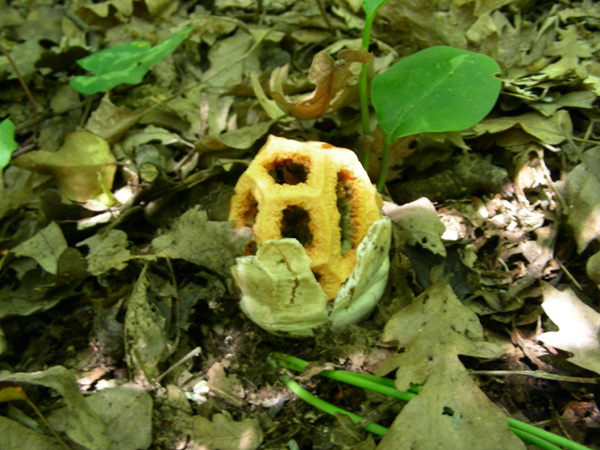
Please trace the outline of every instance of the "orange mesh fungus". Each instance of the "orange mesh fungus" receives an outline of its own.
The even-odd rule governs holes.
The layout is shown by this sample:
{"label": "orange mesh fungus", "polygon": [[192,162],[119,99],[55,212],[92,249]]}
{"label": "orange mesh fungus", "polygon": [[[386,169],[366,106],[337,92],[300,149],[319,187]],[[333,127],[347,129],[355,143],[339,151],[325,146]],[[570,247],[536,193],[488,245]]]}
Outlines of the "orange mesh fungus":
{"label": "orange mesh fungus", "polygon": [[304,247],[311,261],[311,269],[326,295],[332,299],[342,284],[348,279],[355,265],[357,247],[367,233],[372,223],[380,218],[381,199],[354,153],[347,149],[337,148],[323,142],[300,142],[270,135],[268,140],[238,181],[231,201],[229,217],[236,227],[249,226],[253,229],[256,249],[267,240],[289,237],[296,238]]}

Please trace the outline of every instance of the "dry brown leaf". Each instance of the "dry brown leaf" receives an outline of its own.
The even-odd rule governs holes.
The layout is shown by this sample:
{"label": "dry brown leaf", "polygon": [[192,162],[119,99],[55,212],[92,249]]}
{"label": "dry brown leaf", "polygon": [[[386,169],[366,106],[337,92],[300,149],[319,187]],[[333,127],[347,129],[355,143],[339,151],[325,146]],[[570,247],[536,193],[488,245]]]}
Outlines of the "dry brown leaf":
{"label": "dry brown leaf", "polygon": [[316,86],[313,92],[294,98],[287,97],[283,91],[283,85],[288,73],[288,65],[274,70],[271,76],[271,96],[282,110],[300,120],[316,119],[323,116],[327,112],[337,109],[356,99],[356,83],[351,80],[357,76],[349,69],[353,63],[367,63],[373,57],[362,48],[357,50],[344,50],[339,53],[344,62],[337,65],[332,57],[323,50],[314,56],[309,75],[309,80]]}

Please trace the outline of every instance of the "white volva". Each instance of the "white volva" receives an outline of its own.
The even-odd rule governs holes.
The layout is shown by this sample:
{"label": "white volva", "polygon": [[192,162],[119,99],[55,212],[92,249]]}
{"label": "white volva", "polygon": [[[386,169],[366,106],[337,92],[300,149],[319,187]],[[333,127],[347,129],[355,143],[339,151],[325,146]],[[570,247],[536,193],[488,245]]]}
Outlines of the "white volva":
{"label": "white volva", "polygon": [[387,284],[389,269],[389,252],[391,240],[391,221],[386,215],[372,224],[367,234],[357,247],[356,264],[348,280],[341,286],[333,301],[329,301],[315,277],[310,266],[310,260],[303,246],[295,239],[286,238],[264,242],[255,255],[236,258],[237,263],[232,269],[233,275],[242,292],[240,304],[243,311],[256,323],[264,329],[270,332],[292,336],[309,336],[313,334],[313,329],[328,322],[336,329],[361,321],[369,315],[381,297]]}

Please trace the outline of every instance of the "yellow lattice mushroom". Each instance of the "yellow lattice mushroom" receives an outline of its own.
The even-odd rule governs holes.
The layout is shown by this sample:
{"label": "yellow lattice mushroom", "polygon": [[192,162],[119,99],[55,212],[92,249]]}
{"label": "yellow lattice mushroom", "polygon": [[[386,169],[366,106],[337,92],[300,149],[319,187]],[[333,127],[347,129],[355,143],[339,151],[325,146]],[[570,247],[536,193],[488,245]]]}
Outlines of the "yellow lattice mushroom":
{"label": "yellow lattice mushroom", "polygon": [[[378,239],[379,250],[373,250],[384,260],[386,282],[390,233],[389,219],[380,217],[381,199],[353,151],[318,142],[300,142],[271,136],[238,181],[231,201],[229,218],[238,227],[247,226],[253,228],[254,240],[250,253],[256,249],[256,256],[239,257],[233,273],[242,291],[242,308],[258,324],[271,331],[287,331],[297,335],[296,329],[303,329],[301,317],[308,318],[309,329],[328,320],[338,304],[347,306],[348,301],[338,301],[340,288],[353,275],[361,245],[368,234],[373,234],[372,239]],[[360,282],[364,284],[366,278],[382,271],[378,268],[363,268]],[[354,297],[355,286],[349,296]],[[262,310],[268,317],[255,318],[263,315]]]}

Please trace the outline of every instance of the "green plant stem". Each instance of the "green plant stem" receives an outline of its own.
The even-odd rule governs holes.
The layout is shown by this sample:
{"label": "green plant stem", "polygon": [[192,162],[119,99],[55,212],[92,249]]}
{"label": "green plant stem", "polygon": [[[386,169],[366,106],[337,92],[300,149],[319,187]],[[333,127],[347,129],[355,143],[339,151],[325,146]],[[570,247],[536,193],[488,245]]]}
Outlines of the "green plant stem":
{"label": "green plant stem", "polygon": [[[368,136],[371,132],[370,127],[370,117],[368,95],[368,63],[363,63],[359,77],[360,108],[361,114],[362,131],[364,136]],[[362,37],[362,46],[365,51],[369,52],[370,33],[375,15],[374,13],[372,14],[367,14],[365,18],[365,24]],[[368,171],[370,163],[370,152],[363,148],[362,159],[362,166]]]}
{"label": "green plant stem", "polygon": [[379,177],[377,184],[377,192],[381,192],[386,181],[389,163],[390,145],[386,136],[382,153],[382,157],[381,166]]}
{"label": "green plant stem", "polygon": [[[355,414],[338,407],[316,397],[304,389],[295,381],[287,379],[287,376],[282,379],[288,388],[301,399],[311,405],[326,413],[334,416],[338,413],[346,415],[352,419],[356,423],[360,422],[362,418]],[[379,436],[383,436],[388,430],[387,428],[375,423],[369,423],[364,426],[364,429]]]}
{"label": "green plant stem", "polygon": [[[394,380],[382,378],[367,374],[335,370],[327,370],[319,373],[325,377],[339,381],[386,395],[408,401],[416,396],[420,386],[411,386],[411,392],[402,392],[394,388]],[[558,450],[562,447],[569,450],[592,450],[587,447],[563,437],[512,418],[507,418],[510,430],[526,443],[535,445],[544,450]],[[275,353],[271,356],[274,363],[280,367],[291,370],[301,372],[310,364],[306,361],[292,356]],[[312,405],[334,416],[336,412],[330,412],[316,405],[337,407],[315,397],[317,404],[308,402]],[[285,379],[286,384],[294,381]],[[302,389],[299,385],[294,389]],[[311,393],[305,392],[313,397]],[[346,411],[348,415],[353,414]]]}
{"label": "green plant stem", "polygon": [[571,450],[590,450],[589,448],[563,437],[520,421],[512,418],[508,418],[508,422],[511,429],[523,431],[540,438]]}
{"label": "green plant stem", "polygon": [[536,446],[543,450],[562,450],[562,449],[543,439],[525,431],[508,426],[510,430],[525,443],[531,444]]}

